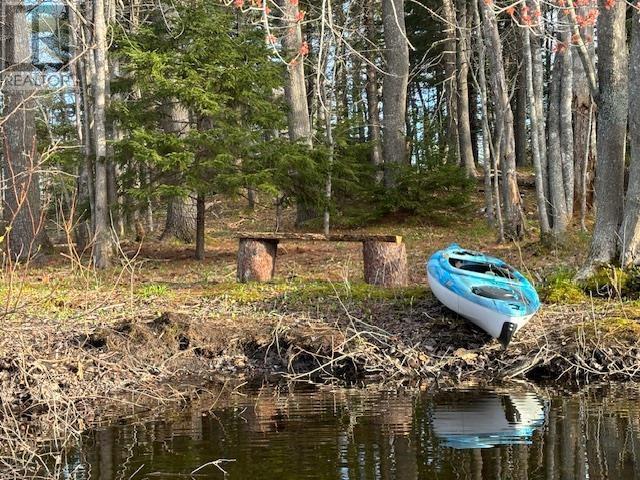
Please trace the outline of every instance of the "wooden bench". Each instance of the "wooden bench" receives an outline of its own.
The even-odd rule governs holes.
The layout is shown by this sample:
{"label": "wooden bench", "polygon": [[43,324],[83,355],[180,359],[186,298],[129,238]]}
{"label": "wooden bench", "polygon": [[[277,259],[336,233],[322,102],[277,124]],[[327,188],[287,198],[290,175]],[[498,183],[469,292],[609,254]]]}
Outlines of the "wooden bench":
{"label": "wooden bench", "polygon": [[261,281],[267,281],[272,279],[274,274],[278,242],[286,240],[346,242],[361,242],[363,246],[364,274],[365,281],[370,284],[385,286],[403,286],[407,284],[408,276],[406,249],[401,236],[393,235],[335,234],[328,235],[313,233],[269,233],[248,232],[238,234],[239,246],[237,261],[237,278],[238,282]]}

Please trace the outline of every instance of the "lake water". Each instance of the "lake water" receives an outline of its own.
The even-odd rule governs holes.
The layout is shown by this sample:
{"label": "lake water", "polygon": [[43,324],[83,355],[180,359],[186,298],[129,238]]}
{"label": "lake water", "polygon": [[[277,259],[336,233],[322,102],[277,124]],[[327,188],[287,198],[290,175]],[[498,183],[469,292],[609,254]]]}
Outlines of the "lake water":
{"label": "lake water", "polygon": [[[98,429],[86,435],[78,449],[68,454],[63,477],[76,479],[150,479],[201,478],[239,480],[329,479],[333,480],[378,479],[640,479],[640,398],[634,389],[619,387],[601,387],[570,394],[551,393],[543,388],[518,385],[491,389],[435,389],[402,393],[373,389],[308,389],[289,391],[266,389],[245,395],[231,394],[222,401],[157,419]],[[195,469],[218,459],[234,460],[217,463],[227,474],[211,463],[190,475]]]}

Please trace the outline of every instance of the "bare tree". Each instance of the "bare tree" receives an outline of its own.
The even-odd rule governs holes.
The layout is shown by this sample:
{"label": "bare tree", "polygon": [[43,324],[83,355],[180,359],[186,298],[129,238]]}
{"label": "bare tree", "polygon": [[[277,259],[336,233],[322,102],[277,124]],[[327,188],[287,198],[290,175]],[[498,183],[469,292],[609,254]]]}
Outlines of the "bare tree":
{"label": "bare tree", "polygon": [[[598,35],[597,53],[598,89],[596,97],[598,106],[596,179],[595,183],[596,219],[588,258],[578,276],[583,278],[589,275],[597,265],[610,263],[617,257],[623,206],[624,168],[627,124],[628,116],[628,55],[626,41],[626,3],[621,1],[611,2],[601,0],[599,4]],[[580,57],[585,62],[584,56]]]}
{"label": "bare tree", "polygon": [[466,0],[457,0],[458,39],[456,44],[457,88],[457,124],[460,161],[468,176],[472,177],[476,177],[476,171],[472,144],[469,107],[469,91],[468,86],[469,64],[469,56],[467,18],[467,4]]}
{"label": "bare tree", "polygon": [[95,49],[94,53],[95,65],[95,78],[93,84],[94,106],[93,124],[95,148],[95,206],[93,260],[96,268],[106,268],[111,265],[113,251],[112,230],[110,226],[109,214],[106,148],[106,110],[107,54],[107,46],[105,12],[104,0],[93,0],[94,35]]}
{"label": "bare tree", "polygon": [[[537,137],[539,146],[540,164],[542,172],[542,181],[545,200],[549,200],[548,181],[548,167],[546,143],[546,127],[544,105],[544,69],[541,43],[544,35],[544,18],[542,14],[539,0],[531,0],[529,7],[537,23],[532,26],[530,38],[531,42],[532,71],[534,95],[532,99],[531,109],[537,120],[538,133]],[[547,202],[543,207],[548,208]]]}
{"label": "bare tree", "polygon": [[384,55],[386,69],[383,81],[383,154],[385,167],[384,176],[385,187],[391,187],[395,185],[395,165],[406,163],[406,114],[407,92],[409,69],[409,55],[405,25],[404,0],[382,0],[382,8],[385,46]]}
{"label": "bare tree", "polygon": [[[479,91],[481,107],[482,139],[482,155],[484,175],[484,183],[485,205],[487,219],[490,226],[494,226],[500,212],[494,208],[494,201],[492,189],[492,159],[491,136],[489,124],[487,84],[485,71],[486,65],[486,58],[485,54],[486,48],[483,40],[482,27],[478,6],[478,0],[472,0],[473,21],[475,34],[475,43],[476,55],[478,60],[477,77],[477,90]],[[494,179],[497,181],[497,174]]]}
{"label": "bare tree", "polygon": [[376,179],[377,183],[382,182],[383,176],[382,138],[381,133],[379,104],[378,87],[378,78],[376,64],[377,40],[377,33],[375,23],[375,0],[366,0],[364,7],[364,20],[367,43],[365,55],[367,60],[366,73],[367,78],[366,87],[368,122],[368,139],[372,146],[371,155],[371,161],[376,171]]}
{"label": "bare tree", "polygon": [[[577,52],[572,55],[573,69],[573,112],[574,156],[575,173],[574,178],[574,212],[579,211],[581,224],[585,228],[585,220],[588,201],[588,191],[595,161],[595,146],[591,139],[591,133],[595,119],[593,102],[591,96],[588,75]],[[581,39],[588,38],[593,38],[594,32],[593,24],[589,23],[588,25],[581,26],[578,31]],[[588,5],[578,8],[578,13],[584,18],[594,6]],[[595,54],[592,41],[588,47],[589,57],[593,58]]]}
{"label": "bare tree", "polygon": [[531,144],[533,164],[535,176],[536,197],[541,236],[543,239],[550,234],[550,224],[546,208],[547,201],[545,193],[545,182],[546,176],[543,172],[539,135],[540,131],[539,125],[542,119],[538,116],[536,92],[533,79],[533,60],[532,55],[530,30],[529,26],[525,26],[522,30],[523,37],[525,84],[530,109],[529,114],[531,126]]}
{"label": "bare tree", "polygon": [[505,215],[505,235],[509,238],[515,239],[520,238],[524,235],[525,225],[517,179],[515,156],[515,145],[513,115],[510,104],[503,59],[503,50],[495,13],[491,4],[484,2],[483,7],[483,21],[485,37],[490,58],[492,84],[495,96],[495,115],[497,129],[501,130],[500,141],[500,163],[502,170],[502,193]]}
{"label": "bare tree", "polygon": [[456,56],[456,14],[453,0],[443,0],[442,7],[442,15],[444,23],[443,29],[445,37],[444,48],[445,50],[443,55],[445,76],[444,87],[445,102],[447,109],[447,143],[448,147],[447,152],[449,160],[460,162],[458,147],[457,111]]}
{"label": "bare tree", "polygon": [[[305,80],[304,55],[302,53],[304,46],[302,35],[301,25],[298,20],[300,10],[297,2],[292,2],[288,0],[279,0],[282,17],[282,23],[285,33],[282,41],[285,55],[288,61],[285,85],[285,96],[288,107],[288,133],[291,141],[304,143],[311,147],[313,143],[307,95],[307,86]],[[298,202],[296,223],[300,224],[316,216],[313,206]]]}
{"label": "bare tree", "polygon": [[559,110],[560,118],[560,138],[564,195],[566,203],[565,209],[567,217],[567,222],[570,222],[573,215],[574,191],[574,159],[572,113],[573,69],[571,43],[571,31],[566,27],[563,32],[563,43],[565,47],[562,52],[562,76],[560,90],[560,106]]}
{"label": "bare tree", "polygon": [[566,53],[566,49],[560,43],[555,56],[549,90],[549,102],[547,122],[548,136],[547,150],[548,158],[549,198],[551,202],[551,215],[553,226],[553,233],[557,240],[561,240],[567,228],[567,214],[566,207],[567,203],[565,193],[562,163],[560,112],[561,96],[561,88],[563,73],[563,62],[562,58]]}
{"label": "bare tree", "polygon": [[91,244],[92,220],[94,208],[93,181],[93,164],[91,156],[92,150],[91,130],[89,120],[91,113],[87,83],[87,72],[85,66],[87,62],[92,60],[82,53],[85,42],[85,27],[79,22],[79,3],[74,3],[69,11],[71,49],[77,60],[71,64],[71,74],[74,87],[75,118],[77,135],[81,148],[82,157],[78,166],[76,209],[76,224],[74,233],[77,251],[82,255]]}
{"label": "bare tree", "polygon": [[629,76],[629,120],[630,154],[631,159],[629,171],[629,180],[624,207],[624,215],[621,233],[623,244],[621,255],[621,264],[626,267],[640,264],[640,11],[636,8],[633,15],[631,49]]}
{"label": "bare tree", "polygon": [[3,38],[7,57],[3,65],[3,118],[1,123],[3,143],[3,175],[4,179],[3,214],[7,229],[5,240],[6,247],[11,257],[20,260],[25,260],[41,252],[42,248],[48,246],[48,240],[44,228],[44,214],[41,207],[41,197],[39,177],[39,157],[37,149],[36,135],[34,90],[28,87],[32,68],[30,60],[28,17],[23,3],[17,2],[10,5],[3,5]]}

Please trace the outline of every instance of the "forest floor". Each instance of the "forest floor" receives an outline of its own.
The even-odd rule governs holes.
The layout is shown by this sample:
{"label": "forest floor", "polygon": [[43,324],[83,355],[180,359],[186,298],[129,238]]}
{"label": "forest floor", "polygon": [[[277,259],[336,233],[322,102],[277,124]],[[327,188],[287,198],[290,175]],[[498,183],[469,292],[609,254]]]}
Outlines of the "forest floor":
{"label": "forest floor", "polygon": [[[603,379],[636,380],[640,374],[640,301],[594,298],[571,290],[547,293],[549,279],[561,269],[575,269],[584,258],[589,237],[575,232],[565,246],[542,247],[534,233],[520,243],[498,244],[479,210],[439,226],[390,219],[360,231],[404,235],[410,268],[410,286],[394,290],[364,284],[361,244],[320,242],[284,242],[279,246],[276,277],[271,283],[241,284],[235,282],[237,231],[270,231],[273,217],[268,209],[248,213],[232,203],[216,202],[210,208],[205,261],[193,260],[193,247],[148,239],[123,244],[120,265],[107,272],[95,272],[69,259],[64,249],[28,268],[17,267],[5,272],[0,291],[3,307],[0,340],[0,438],[16,437],[28,445],[27,439],[55,435],[66,428],[77,432],[110,412],[188,400],[212,383],[229,380],[239,382],[266,377],[290,380],[357,383],[371,380],[392,383],[479,380],[532,379],[568,382]],[[508,350],[439,304],[429,291],[424,271],[426,259],[436,250],[454,241],[502,257],[532,278],[548,301],[529,324],[520,331]],[[28,460],[34,451],[26,447],[22,455]]]}

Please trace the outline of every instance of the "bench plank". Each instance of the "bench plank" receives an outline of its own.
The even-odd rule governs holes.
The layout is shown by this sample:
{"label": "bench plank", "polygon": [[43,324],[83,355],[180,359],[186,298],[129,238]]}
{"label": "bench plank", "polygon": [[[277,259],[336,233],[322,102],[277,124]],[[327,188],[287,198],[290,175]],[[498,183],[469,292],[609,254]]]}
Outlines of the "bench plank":
{"label": "bench plank", "polygon": [[339,233],[326,235],[318,233],[273,232],[241,232],[236,235],[238,239],[267,240],[290,240],[313,241],[355,242],[364,242],[368,241],[385,242],[400,244],[402,243],[402,236],[396,235],[360,234]]}

